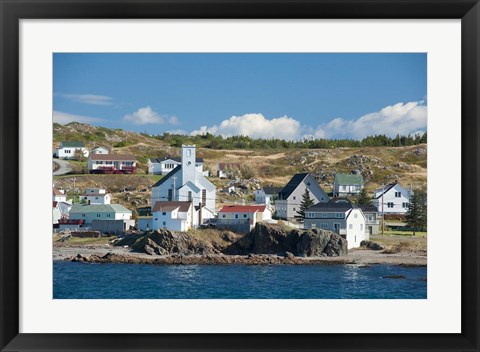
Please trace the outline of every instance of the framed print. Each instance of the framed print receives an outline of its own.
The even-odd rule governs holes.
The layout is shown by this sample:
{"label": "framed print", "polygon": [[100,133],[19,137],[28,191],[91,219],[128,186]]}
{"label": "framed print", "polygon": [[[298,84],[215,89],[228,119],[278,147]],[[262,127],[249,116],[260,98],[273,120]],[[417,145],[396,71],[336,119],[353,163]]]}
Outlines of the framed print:
{"label": "framed print", "polygon": [[2,122],[1,345],[2,351],[45,350],[352,350],[478,350],[478,188],[479,6],[477,1],[352,1],[262,2],[210,1],[152,2],[116,1],[38,1],[30,2],[1,1]]}

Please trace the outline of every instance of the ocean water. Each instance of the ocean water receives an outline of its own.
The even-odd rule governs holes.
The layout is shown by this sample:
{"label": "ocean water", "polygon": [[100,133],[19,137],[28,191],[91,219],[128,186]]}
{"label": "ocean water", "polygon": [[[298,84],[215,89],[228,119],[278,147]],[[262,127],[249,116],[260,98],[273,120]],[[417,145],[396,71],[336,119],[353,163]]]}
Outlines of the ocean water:
{"label": "ocean water", "polygon": [[[190,299],[194,298],[209,299],[427,299],[427,267],[406,267],[382,265],[373,265],[365,267],[354,265],[153,265],[127,264],[98,264],[55,261],[53,265],[53,298],[58,299]],[[385,278],[389,276],[402,276],[402,278]]]}

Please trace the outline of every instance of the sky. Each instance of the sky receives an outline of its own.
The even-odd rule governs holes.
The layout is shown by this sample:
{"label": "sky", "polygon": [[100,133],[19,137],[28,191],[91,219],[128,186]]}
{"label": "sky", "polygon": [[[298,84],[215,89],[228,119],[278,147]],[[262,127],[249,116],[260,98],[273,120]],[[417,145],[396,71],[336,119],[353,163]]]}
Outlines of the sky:
{"label": "sky", "polygon": [[280,138],[291,140],[306,138],[345,138],[360,139],[368,135],[383,134],[390,136],[413,134],[427,130],[427,55],[423,53],[387,53],[383,54],[269,53],[142,53],[55,53],[53,59],[53,121],[62,124],[75,121],[94,125],[152,134],[172,133],[199,134],[208,132],[224,136],[247,135],[253,138]]}

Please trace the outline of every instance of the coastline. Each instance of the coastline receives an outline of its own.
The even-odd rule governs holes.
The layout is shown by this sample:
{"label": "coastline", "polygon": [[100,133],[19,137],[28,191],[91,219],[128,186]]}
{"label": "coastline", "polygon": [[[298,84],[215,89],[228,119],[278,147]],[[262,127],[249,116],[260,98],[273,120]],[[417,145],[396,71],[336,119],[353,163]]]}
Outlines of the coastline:
{"label": "coastline", "polygon": [[375,264],[409,266],[427,266],[427,256],[412,252],[401,252],[392,254],[366,249],[351,249],[347,255],[334,257],[297,257],[292,255],[282,256],[267,254],[229,255],[221,254],[195,255],[188,255],[172,254],[163,256],[132,252],[125,248],[107,245],[99,246],[92,245],[86,246],[57,246],[53,245],[53,261],[67,261],[91,263],[112,263],[135,264],[172,265],[224,265],[233,264],[256,265],[317,265],[340,264],[371,265]]}

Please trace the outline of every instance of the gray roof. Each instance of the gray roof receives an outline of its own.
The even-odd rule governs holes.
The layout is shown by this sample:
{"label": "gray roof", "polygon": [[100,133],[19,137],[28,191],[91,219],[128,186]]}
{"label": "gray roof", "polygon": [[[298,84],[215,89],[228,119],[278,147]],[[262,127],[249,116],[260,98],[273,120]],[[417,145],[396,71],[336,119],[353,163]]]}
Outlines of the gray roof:
{"label": "gray roof", "polygon": [[330,202],[320,202],[308,208],[306,211],[312,211],[333,212],[344,212],[353,208],[358,208],[357,206],[353,205],[348,201],[344,201],[332,202],[332,200],[328,201]]}
{"label": "gray roof", "polygon": [[85,146],[83,142],[81,141],[62,141],[61,144],[62,147],[65,148],[82,148]]}
{"label": "gray roof", "polygon": [[364,181],[363,180],[363,176],[360,174],[348,174],[337,173],[335,176],[334,182],[338,184],[345,185],[363,185]]}
{"label": "gray roof", "polygon": [[[384,191],[378,196],[375,198],[378,199],[383,195],[387,193],[391,188],[395,187],[398,183],[399,182],[393,182],[395,183],[387,184],[383,189]],[[382,189],[381,187],[379,190],[378,188],[375,192],[383,190]]]}
{"label": "gray roof", "polygon": [[152,187],[157,187],[161,185],[165,182],[178,171],[181,169],[181,165],[178,165],[166,175],[161,179],[155,183]]}
{"label": "gray roof", "polygon": [[377,207],[373,205],[358,205],[359,208],[365,213],[373,213],[371,212],[377,213],[378,211]]}
{"label": "gray roof", "polygon": [[263,187],[263,190],[265,194],[277,195],[281,190],[282,192],[282,187]]}
{"label": "gray roof", "polygon": [[[181,163],[181,158],[166,156],[168,157],[164,157],[150,158],[150,161],[153,163],[159,163],[166,160],[173,160],[173,161]],[[204,159],[200,158],[196,158],[196,163],[203,163],[204,161]]]}
{"label": "gray roof", "polygon": [[297,173],[299,174],[295,174],[292,178],[287,184],[279,193],[279,198],[282,200],[286,200],[295,190],[298,186],[308,175],[308,173]]}
{"label": "gray roof", "polygon": [[112,212],[119,213],[130,213],[132,211],[119,204],[93,204],[87,205],[77,204],[73,204],[70,210],[70,213],[104,213],[108,212],[108,213]]}

